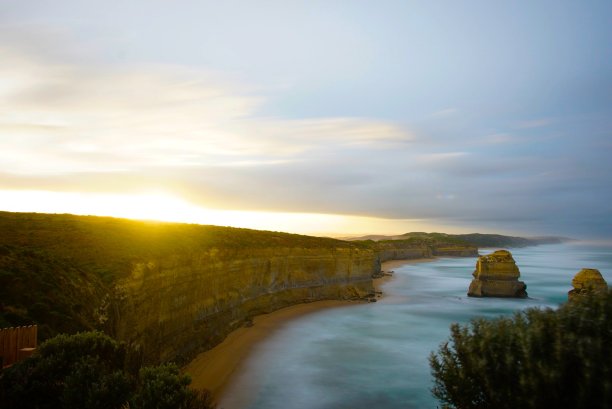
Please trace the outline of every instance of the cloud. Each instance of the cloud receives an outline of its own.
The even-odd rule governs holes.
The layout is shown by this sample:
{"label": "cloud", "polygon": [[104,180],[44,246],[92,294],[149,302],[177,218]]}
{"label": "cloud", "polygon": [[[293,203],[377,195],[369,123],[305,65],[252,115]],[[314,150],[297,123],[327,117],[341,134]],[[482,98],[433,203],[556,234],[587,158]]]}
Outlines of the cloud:
{"label": "cloud", "polygon": [[260,117],[255,114],[262,99],[249,93],[249,88],[237,86],[206,72],[171,66],[132,66],[128,67],[96,66],[61,63],[28,54],[17,49],[5,46],[0,49],[3,62],[0,72],[0,104],[3,114],[0,120],[0,131],[5,136],[0,141],[0,160],[6,173],[37,175],[121,172],[137,171],[152,167],[181,168],[200,168],[238,166],[242,167],[280,164],[299,159],[300,155],[312,150],[343,149],[357,146],[374,148],[404,142],[412,137],[407,131],[390,122],[357,118],[311,118],[294,120]]}
{"label": "cloud", "polygon": [[[194,204],[226,209],[359,215],[400,219],[441,220],[448,225],[487,227],[498,232],[541,229],[539,234],[609,215],[612,198],[607,179],[609,175],[609,115],[597,122],[597,138],[588,132],[592,119],[575,122],[544,118],[525,121],[510,117],[483,120],[462,108],[449,108],[435,113],[416,125],[383,119],[334,115],[290,118],[261,113],[267,101],[267,90],[206,69],[173,65],[147,64],[116,65],[88,59],[71,58],[50,48],[40,53],[32,43],[25,48],[14,35],[10,44],[0,46],[0,189],[22,189],[79,192],[131,193],[159,189],[177,194]],[[366,97],[354,92],[353,98]]]}

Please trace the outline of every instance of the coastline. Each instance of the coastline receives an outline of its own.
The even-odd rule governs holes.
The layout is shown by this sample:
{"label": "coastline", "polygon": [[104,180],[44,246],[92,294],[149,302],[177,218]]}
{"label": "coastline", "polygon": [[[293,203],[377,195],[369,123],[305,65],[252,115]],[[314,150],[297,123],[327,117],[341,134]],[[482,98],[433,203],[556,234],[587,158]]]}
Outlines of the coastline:
{"label": "coastline", "polygon": [[182,368],[182,372],[190,375],[192,379],[191,387],[195,389],[206,389],[210,391],[214,400],[218,401],[232,377],[257,344],[269,336],[288,322],[296,318],[324,309],[352,306],[356,301],[323,300],[309,303],[296,304],[270,313],[257,316],[253,318],[253,326],[239,328],[228,335],[225,340],[210,350],[200,353],[190,362]]}
{"label": "coastline", "polygon": [[[182,368],[182,372],[189,374],[192,379],[191,387],[195,389],[206,389],[211,392],[213,400],[218,402],[232,379],[239,371],[240,367],[252,351],[254,347],[293,319],[325,309],[344,307],[359,304],[362,302],[334,300],[324,300],[308,303],[298,304],[281,309],[268,314],[256,316],[253,321],[253,326],[239,328],[228,335],[225,340],[210,350],[198,354],[195,358]],[[416,264],[435,260],[437,258],[418,258],[420,259],[392,260],[382,263],[381,270],[388,271],[409,264]],[[391,275],[373,279],[373,285],[376,292],[380,294],[382,286],[395,277]],[[384,298],[385,294],[383,293],[378,299]]]}
{"label": "coastline", "polygon": [[[381,271],[389,271],[395,268],[410,264],[416,264],[433,261],[437,259],[437,256],[432,258],[405,259],[401,260],[391,260],[383,262],[381,266]],[[394,280],[394,275],[389,275],[378,278],[373,279],[373,284],[376,292],[378,293],[382,292],[382,295],[379,299],[385,298],[385,294],[382,290],[383,285],[390,281]]]}

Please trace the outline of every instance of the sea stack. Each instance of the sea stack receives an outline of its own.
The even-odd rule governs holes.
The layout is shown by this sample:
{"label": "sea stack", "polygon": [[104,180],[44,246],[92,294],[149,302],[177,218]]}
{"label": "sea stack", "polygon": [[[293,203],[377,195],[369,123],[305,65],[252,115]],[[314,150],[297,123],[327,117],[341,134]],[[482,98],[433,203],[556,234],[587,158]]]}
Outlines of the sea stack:
{"label": "sea stack", "polygon": [[606,282],[602,276],[599,270],[595,269],[584,268],[578,273],[574,277],[572,281],[572,285],[574,288],[568,292],[568,298],[570,301],[576,297],[591,292],[599,292],[607,290],[608,287]]}
{"label": "sea stack", "polygon": [[520,276],[520,272],[510,252],[505,250],[497,250],[491,254],[480,256],[477,261],[475,270],[473,273],[474,278],[471,283],[468,292],[468,296],[475,297],[500,297],[523,298],[527,297],[526,286],[524,282],[517,280]]}

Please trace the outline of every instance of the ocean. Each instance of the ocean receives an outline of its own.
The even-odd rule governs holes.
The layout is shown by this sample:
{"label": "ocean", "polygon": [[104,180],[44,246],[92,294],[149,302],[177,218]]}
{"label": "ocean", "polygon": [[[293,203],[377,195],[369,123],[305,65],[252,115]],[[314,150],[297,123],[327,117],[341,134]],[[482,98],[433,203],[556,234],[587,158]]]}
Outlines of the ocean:
{"label": "ocean", "polygon": [[[424,409],[437,407],[437,402],[430,393],[432,382],[428,361],[428,355],[449,337],[449,325],[455,322],[466,323],[475,317],[496,317],[529,307],[555,307],[566,301],[572,278],[582,268],[598,268],[608,283],[612,285],[612,247],[585,243],[573,243],[511,249],[530,297],[526,299],[471,298],[466,295],[475,265],[475,258],[441,258],[431,261],[408,264],[395,268],[394,278],[383,285],[385,297],[376,303],[352,305],[320,311],[290,321],[255,348],[221,398],[219,409],[397,409]],[[494,249],[481,249],[481,254],[486,254]]]}

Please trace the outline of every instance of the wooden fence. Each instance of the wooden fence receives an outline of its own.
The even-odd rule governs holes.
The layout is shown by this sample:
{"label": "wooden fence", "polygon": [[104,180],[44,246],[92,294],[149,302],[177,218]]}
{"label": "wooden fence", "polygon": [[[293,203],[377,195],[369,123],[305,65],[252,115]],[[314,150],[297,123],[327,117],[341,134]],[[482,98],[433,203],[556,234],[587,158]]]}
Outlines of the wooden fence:
{"label": "wooden fence", "polygon": [[4,368],[22,360],[31,355],[36,348],[37,344],[37,328],[36,324],[31,326],[4,328],[0,329],[0,367]]}

